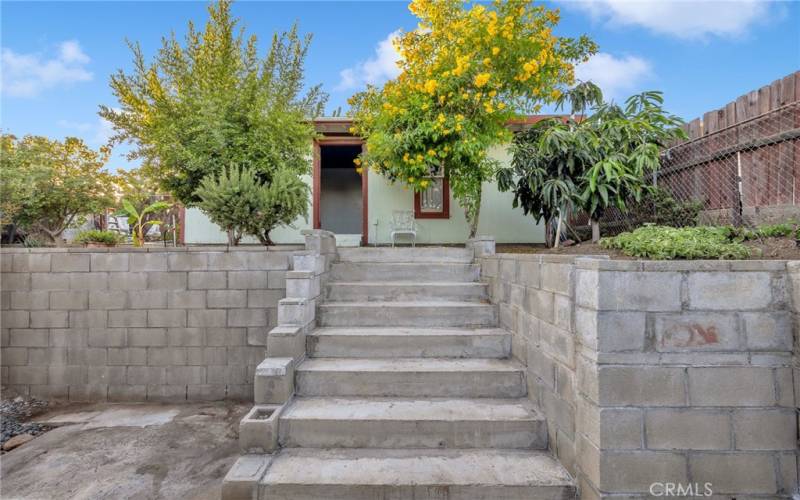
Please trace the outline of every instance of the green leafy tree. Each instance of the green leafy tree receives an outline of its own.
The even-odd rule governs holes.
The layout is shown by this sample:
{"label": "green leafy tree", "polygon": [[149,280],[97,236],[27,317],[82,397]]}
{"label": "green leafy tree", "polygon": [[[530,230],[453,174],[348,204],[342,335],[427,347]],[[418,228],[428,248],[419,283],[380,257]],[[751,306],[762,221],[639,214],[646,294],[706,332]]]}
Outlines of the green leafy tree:
{"label": "green leafy tree", "polygon": [[231,167],[217,175],[204,178],[196,193],[200,200],[198,206],[217,224],[226,231],[231,245],[238,245],[243,235],[253,235],[264,245],[273,244],[269,234],[275,227],[290,224],[300,216],[308,217],[309,186],[289,170],[280,170],[275,173],[270,183],[261,183],[255,169]]}
{"label": "green leafy tree", "polygon": [[105,147],[96,152],[78,138],[68,137],[63,142],[39,136],[26,136],[20,139],[6,133],[0,137],[0,216],[3,222],[43,236],[50,244],[58,244],[65,229],[78,222],[85,216],[100,212],[114,205],[112,176],[104,169],[110,151]]}
{"label": "green leafy tree", "polygon": [[132,44],[134,69],[130,74],[120,71],[111,77],[111,87],[120,104],[119,110],[101,105],[100,115],[111,122],[115,131],[112,142],[131,141],[135,146],[131,158],[142,158],[142,169],[150,178],[158,179],[164,189],[185,205],[190,206],[200,201],[196,191],[205,177],[220,173],[225,165],[236,165],[251,168],[262,182],[269,183],[278,170],[299,176],[309,171],[308,156],[314,134],[313,126],[309,119],[321,113],[327,98],[318,85],[304,91],[303,65],[311,36],[301,37],[295,24],[287,33],[274,35],[265,58],[259,58],[255,36],[246,37],[231,14],[229,1],[224,0],[209,6],[209,19],[204,30],[199,31],[190,23],[183,45],[173,36],[164,39],[160,50],[149,65],[138,44]]}
{"label": "green leafy tree", "polygon": [[413,0],[408,8],[419,18],[419,28],[401,35],[395,44],[400,54],[400,75],[380,88],[369,88],[351,99],[354,132],[366,137],[367,151],[361,157],[362,165],[381,173],[390,180],[408,184],[416,191],[425,190],[431,176],[443,176],[449,179],[453,194],[463,209],[470,225],[470,238],[476,234],[480,212],[482,184],[492,179],[497,163],[490,160],[486,152],[493,146],[505,144],[512,138],[506,124],[521,113],[537,112],[543,103],[552,102],[560,96],[560,89],[573,82],[573,64],[584,60],[595,51],[595,45],[586,37],[575,39],[554,36],[552,31],[559,21],[559,13],[525,0],[497,0],[488,5],[450,0]]}
{"label": "green leafy tree", "polygon": [[551,226],[556,221],[555,244],[559,241],[564,220],[573,210],[580,209],[588,214],[592,223],[592,241],[599,241],[599,219],[610,206],[626,212],[629,200],[640,201],[643,191],[648,189],[649,175],[658,168],[660,149],[670,141],[684,136],[681,119],[666,112],[662,107],[663,99],[660,92],[649,91],[629,97],[622,106],[604,101],[600,89],[589,81],[578,85],[559,99],[559,105],[571,104],[571,116],[565,119],[556,118],[540,122],[516,136],[512,146],[512,163],[498,171],[499,189],[514,192],[514,207],[521,206],[525,214],[531,214],[539,221],[543,219]]}

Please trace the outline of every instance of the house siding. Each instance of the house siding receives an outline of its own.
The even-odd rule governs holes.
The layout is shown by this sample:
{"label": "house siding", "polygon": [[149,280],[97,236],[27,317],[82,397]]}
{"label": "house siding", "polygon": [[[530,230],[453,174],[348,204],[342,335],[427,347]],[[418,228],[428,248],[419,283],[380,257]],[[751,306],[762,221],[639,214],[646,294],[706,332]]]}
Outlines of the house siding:
{"label": "house siding", "polygon": [[[542,243],[544,239],[544,224],[537,224],[532,217],[523,215],[522,210],[512,208],[513,193],[500,193],[495,183],[485,183],[484,187],[478,234],[494,235],[498,243]],[[368,239],[370,244],[391,244],[391,222],[393,210],[413,210],[413,191],[400,184],[391,185],[385,177],[371,172],[368,176],[368,220],[369,232]],[[463,210],[453,198],[451,193],[450,219],[417,219],[417,243],[434,244],[464,243],[468,235],[468,227]],[[198,209],[191,208],[186,210],[186,221],[185,244],[227,243],[227,236]],[[279,244],[296,244],[304,242],[299,230],[311,228],[312,221],[310,215],[307,221],[300,217],[291,227],[277,228],[272,234],[272,240]],[[490,151],[490,156],[504,163],[509,163],[510,157],[505,147],[498,147]],[[246,238],[245,243],[256,243],[256,239]],[[306,180],[311,185],[310,177]]]}

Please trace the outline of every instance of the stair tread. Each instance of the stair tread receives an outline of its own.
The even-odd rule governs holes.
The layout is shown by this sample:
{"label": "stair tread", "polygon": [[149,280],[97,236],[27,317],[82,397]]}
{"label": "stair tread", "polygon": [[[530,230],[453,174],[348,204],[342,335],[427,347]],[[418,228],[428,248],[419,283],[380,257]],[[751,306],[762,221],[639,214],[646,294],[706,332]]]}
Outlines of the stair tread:
{"label": "stair tread", "polygon": [[425,300],[423,301],[366,301],[344,302],[327,302],[320,305],[321,308],[363,307],[378,308],[395,308],[418,307],[449,307],[478,308],[489,308],[494,306],[488,303],[461,301],[433,301]]}
{"label": "stair tread", "polygon": [[506,336],[511,335],[506,331],[499,328],[478,328],[414,327],[318,327],[307,335],[312,337],[345,336],[356,337],[379,336],[385,336],[389,337],[404,336],[436,337],[441,336]]}
{"label": "stair tread", "polygon": [[516,360],[506,359],[480,358],[308,358],[299,365],[296,370],[308,372],[316,371],[321,372],[329,371],[346,372],[406,372],[410,371],[421,372],[487,371],[498,372],[517,372],[525,370]]}
{"label": "stair tread", "polygon": [[295,485],[390,485],[519,486],[573,487],[574,483],[566,470],[554,459],[545,452],[522,450],[466,449],[452,450],[414,449],[337,449],[286,448],[278,453],[261,481],[262,485],[290,484]]}
{"label": "stair tread", "polygon": [[526,398],[491,399],[487,398],[394,398],[380,397],[361,398],[351,397],[297,397],[281,415],[281,419],[298,420],[394,421],[399,420],[432,421],[529,421],[542,419]]}
{"label": "stair tread", "polygon": [[412,281],[406,280],[402,281],[390,280],[382,281],[376,280],[364,281],[332,281],[327,283],[327,286],[337,286],[341,285],[354,286],[374,286],[378,285],[395,286],[407,287],[418,286],[457,286],[461,287],[466,286],[483,287],[487,286],[486,283],[481,282],[447,281],[426,281],[422,280],[418,281]]}
{"label": "stair tread", "polygon": [[355,248],[339,249],[338,254],[340,261],[347,262],[357,262],[361,263],[374,262],[384,263],[389,262],[407,262],[411,260],[418,262],[473,262],[473,251],[465,248],[439,247],[418,247],[414,248],[392,247],[381,247],[379,248]]}

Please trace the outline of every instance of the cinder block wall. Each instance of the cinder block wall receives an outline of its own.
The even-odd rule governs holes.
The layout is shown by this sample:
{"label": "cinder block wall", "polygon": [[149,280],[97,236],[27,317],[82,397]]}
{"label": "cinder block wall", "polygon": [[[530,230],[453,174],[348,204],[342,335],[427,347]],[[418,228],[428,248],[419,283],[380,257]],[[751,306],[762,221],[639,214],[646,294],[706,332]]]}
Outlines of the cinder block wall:
{"label": "cinder block wall", "polygon": [[[793,312],[797,316],[800,287],[800,264],[779,261],[699,262],[655,262],[576,259],[572,263],[539,261],[539,266],[524,264],[531,256],[498,255],[497,274],[492,278],[492,263],[487,266],[493,296],[505,313],[504,326],[514,331],[514,339],[527,344],[527,356],[515,355],[527,363],[532,394],[551,424],[551,449],[578,479],[582,498],[604,498],[625,493],[626,498],[650,498],[653,484],[657,494],[664,483],[709,485],[720,498],[740,497],[787,498],[797,490],[797,446],[798,424],[793,376]],[[556,296],[563,294],[572,309],[570,314],[558,311]],[[559,293],[555,282],[545,283],[548,275],[567,281]],[[559,314],[570,317],[570,324],[556,320]],[[533,301],[545,291],[545,300]],[[530,278],[537,268],[538,278]]]}
{"label": "cinder block wall", "polygon": [[481,259],[482,279],[489,281],[491,301],[499,304],[501,326],[512,333],[512,355],[527,366],[527,379],[529,386],[529,398],[536,402],[547,419],[550,449],[574,476],[577,472],[575,468],[577,400],[576,379],[577,355],[580,351],[574,329],[574,280],[575,258],[571,256],[516,254],[497,254]]}
{"label": "cinder block wall", "polygon": [[51,399],[68,399],[74,401],[127,401],[252,399],[253,368],[265,358],[267,332],[277,323],[277,302],[285,296],[286,276],[295,248],[275,250],[258,247],[191,247],[187,248],[37,249],[3,249],[0,253],[2,302],[0,367],[3,385],[20,393]]}

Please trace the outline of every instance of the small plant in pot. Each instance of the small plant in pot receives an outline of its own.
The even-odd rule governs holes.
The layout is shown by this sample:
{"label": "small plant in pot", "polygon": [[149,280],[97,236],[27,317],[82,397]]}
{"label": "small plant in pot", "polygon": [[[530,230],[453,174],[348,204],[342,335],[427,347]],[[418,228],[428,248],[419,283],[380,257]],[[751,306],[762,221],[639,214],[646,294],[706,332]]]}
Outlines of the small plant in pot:
{"label": "small plant in pot", "polygon": [[88,230],[80,233],[74,239],[75,243],[83,244],[87,247],[94,248],[112,247],[117,245],[120,241],[120,237],[118,233],[112,231],[102,230]]}

